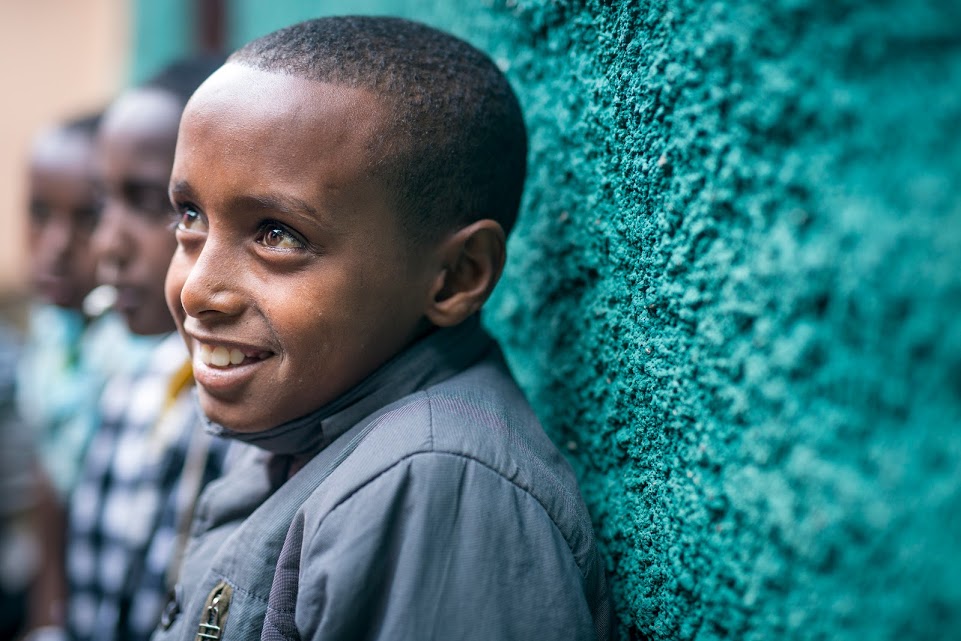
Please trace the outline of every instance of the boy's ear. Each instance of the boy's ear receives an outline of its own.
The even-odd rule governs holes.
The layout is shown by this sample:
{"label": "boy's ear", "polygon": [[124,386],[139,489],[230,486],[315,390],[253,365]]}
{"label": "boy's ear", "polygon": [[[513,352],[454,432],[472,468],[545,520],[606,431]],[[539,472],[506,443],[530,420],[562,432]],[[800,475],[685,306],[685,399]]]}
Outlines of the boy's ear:
{"label": "boy's ear", "polygon": [[480,309],[493,290],[501,275],[506,257],[506,236],[500,224],[492,219],[482,219],[462,228],[441,242],[440,253],[442,268],[435,278],[425,315],[434,324],[441,327],[448,327],[456,325]]}

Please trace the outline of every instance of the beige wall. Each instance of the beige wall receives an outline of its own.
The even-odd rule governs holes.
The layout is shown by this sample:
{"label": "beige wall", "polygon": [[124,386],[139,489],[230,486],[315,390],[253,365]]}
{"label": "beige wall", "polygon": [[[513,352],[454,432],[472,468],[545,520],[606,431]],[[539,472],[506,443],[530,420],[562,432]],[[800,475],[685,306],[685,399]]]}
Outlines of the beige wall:
{"label": "beige wall", "polygon": [[0,103],[0,219],[5,241],[0,248],[0,297],[22,292],[25,274],[23,263],[29,246],[24,223],[25,200],[24,159],[32,135],[41,127],[61,119],[101,107],[116,93],[125,77],[128,51],[129,28],[127,0],[0,0],[0,80],[2,88]]}

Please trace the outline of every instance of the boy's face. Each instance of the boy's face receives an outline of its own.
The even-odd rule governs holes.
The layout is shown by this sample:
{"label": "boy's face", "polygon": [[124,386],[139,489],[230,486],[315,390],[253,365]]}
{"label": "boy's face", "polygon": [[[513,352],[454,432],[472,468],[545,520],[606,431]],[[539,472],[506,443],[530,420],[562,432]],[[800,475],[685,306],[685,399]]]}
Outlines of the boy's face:
{"label": "boy's face", "polygon": [[95,260],[90,241],[91,235],[97,222],[98,203],[94,173],[94,146],[92,138],[84,134],[58,129],[42,135],[34,146],[29,167],[30,274],[33,291],[47,302],[63,307],[79,309],[85,296],[95,285]]}
{"label": "boy's face", "polygon": [[124,317],[132,333],[147,335],[167,332],[175,328],[164,299],[164,279],[176,242],[171,231],[172,215],[166,192],[172,166],[181,106],[171,94],[157,90],[135,90],[122,96],[108,111],[101,128],[100,145],[101,172],[104,192],[104,210],[94,238],[99,259],[98,272],[100,280],[117,288],[116,308]]}
{"label": "boy's face", "polygon": [[436,267],[437,253],[427,248],[412,252],[379,184],[367,175],[369,144],[381,120],[379,103],[364,91],[226,64],[196,92],[183,116],[171,184],[171,198],[182,217],[176,234],[178,245],[167,278],[167,301],[192,354],[201,405],[210,419],[236,431],[261,431],[310,413],[344,393],[399,351],[426,327],[423,315]]}

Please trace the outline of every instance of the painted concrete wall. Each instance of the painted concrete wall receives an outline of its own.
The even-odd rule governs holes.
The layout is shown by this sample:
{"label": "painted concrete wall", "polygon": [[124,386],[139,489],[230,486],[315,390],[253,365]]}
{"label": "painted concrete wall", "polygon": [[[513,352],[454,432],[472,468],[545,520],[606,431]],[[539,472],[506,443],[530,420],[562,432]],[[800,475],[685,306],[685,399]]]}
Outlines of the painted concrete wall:
{"label": "painted concrete wall", "polygon": [[524,99],[533,140],[532,169],[523,221],[511,243],[512,264],[487,320],[508,346],[512,362],[554,439],[568,450],[580,473],[609,563],[621,616],[632,636],[665,639],[961,638],[961,416],[961,69],[961,7],[957,2],[797,0],[790,2],[573,2],[512,0],[459,17],[436,18],[493,53],[508,69]]}
{"label": "painted concrete wall", "polygon": [[[490,52],[512,77],[525,106],[532,139],[531,172],[522,219],[510,243],[510,267],[486,315],[549,432],[576,465],[597,526],[627,637],[656,639],[961,639],[961,176],[961,5],[953,0],[840,0],[603,2],[596,0],[478,0],[469,4],[379,0],[362,9],[419,18],[462,35]],[[308,14],[349,12],[354,6],[286,1],[271,3],[236,2],[232,36],[237,43]]]}

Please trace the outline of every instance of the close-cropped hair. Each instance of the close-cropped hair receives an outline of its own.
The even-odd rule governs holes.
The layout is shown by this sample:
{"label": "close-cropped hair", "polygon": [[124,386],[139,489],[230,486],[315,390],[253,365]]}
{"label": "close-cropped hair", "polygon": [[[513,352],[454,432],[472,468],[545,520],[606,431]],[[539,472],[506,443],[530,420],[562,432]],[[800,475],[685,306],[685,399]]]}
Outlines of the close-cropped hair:
{"label": "close-cropped hair", "polygon": [[359,16],[342,16],[310,20],[274,32],[243,46],[229,60],[257,69],[369,91],[380,100],[388,114],[371,145],[369,160],[370,174],[384,182],[410,239],[427,241],[478,219],[494,218],[508,233],[516,220],[526,173],[527,137],[520,105],[507,79],[488,56],[461,39],[422,24],[398,18]]}
{"label": "close-cropped hair", "polygon": [[103,111],[76,116],[66,121],[61,125],[61,129],[65,132],[76,134],[91,138],[95,137],[102,119]]}
{"label": "close-cropped hair", "polygon": [[189,99],[199,86],[226,61],[226,56],[219,54],[202,54],[194,56],[178,59],[169,63],[137,87],[141,89],[155,89],[165,91],[177,98],[181,105],[186,105]]}

